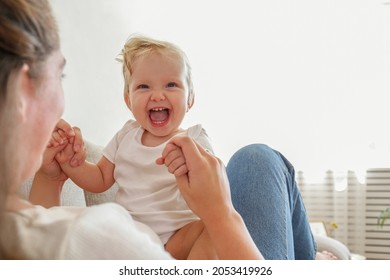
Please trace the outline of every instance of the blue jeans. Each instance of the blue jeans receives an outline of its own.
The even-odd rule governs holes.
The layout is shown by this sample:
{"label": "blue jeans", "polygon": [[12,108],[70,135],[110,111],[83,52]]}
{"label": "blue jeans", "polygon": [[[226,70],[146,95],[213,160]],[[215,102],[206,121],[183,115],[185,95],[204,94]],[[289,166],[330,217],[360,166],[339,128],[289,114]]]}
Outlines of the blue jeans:
{"label": "blue jeans", "polygon": [[279,260],[290,259],[315,259],[316,245],[311,232],[303,202],[295,181],[295,175],[293,167],[283,155],[265,145],[259,144],[254,144],[245,147],[236,152],[230,160],[227,166],[227,172],[230,184],[233,203],[237,211],[241,214],[254,241],[265,259],[275,259]]}

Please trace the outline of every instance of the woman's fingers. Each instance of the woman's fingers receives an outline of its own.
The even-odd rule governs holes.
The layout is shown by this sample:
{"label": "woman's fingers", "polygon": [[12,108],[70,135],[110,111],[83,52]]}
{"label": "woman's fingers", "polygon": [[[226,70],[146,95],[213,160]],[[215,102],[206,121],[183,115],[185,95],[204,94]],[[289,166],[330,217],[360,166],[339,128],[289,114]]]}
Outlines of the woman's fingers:
{"label": "woman's fingers", "polygon": [[[51,149],[48,157],[56,158],[59,163],[69,162],[71,166],[78,166],[85,161],[86,157],[86,150],[80,129],[77,127],[72,127],[65,120],[61,119],[56,125],[51,138],[47,147],[49,148],[59,148],[57,149]],[[57,150],[58,155],[53,155],[52,153]]]}
{"label": "woman's fingers", "polygon": [[69,162],[72,157],[74,156],[74,152],[71,144],[68,144],[61,152],[57,153],[56,157],[55,157],[57,161],[59,164],[63,164]]}
{"label": "woman's fingers", "polygon": [[55,147],[48,147],[44,152],[43,156],[42,165],[44,165],[52,163],[52,162],[58,153],[62,151],[65,147],[66,143],[62,144]]}
{"label": "woman's fingers", "polygon": [[[170,140],[170,144],[173,144],[180,148],[182,152],[187,163],[190,162],[198,162],[196,161],[202,158],[203,151],[202,153],[201,150],[202,150],[206,153],[203,148],[200,147],[193,139],[189,137],[182,136],[178,136],[176,137],[175,137]],[[199,147],[201,148],[200,150]]]}
{"label": "woman's fingers", "polygon": [[169,172],[175,175],[176,176],[180,176],[188,172],[188,170],[186,166],[186,161],[182,151],[181,148],[171,143],[168,143],[163,153],[164,164],[167,166]]}
{"label": "woman's fingers", "polygon": [[173,173],[176,176],[174,177],[179,177],[187,174],[188,173],[188,169],[186,165],[187,164],[184,164],[180,166],[175,169]]}

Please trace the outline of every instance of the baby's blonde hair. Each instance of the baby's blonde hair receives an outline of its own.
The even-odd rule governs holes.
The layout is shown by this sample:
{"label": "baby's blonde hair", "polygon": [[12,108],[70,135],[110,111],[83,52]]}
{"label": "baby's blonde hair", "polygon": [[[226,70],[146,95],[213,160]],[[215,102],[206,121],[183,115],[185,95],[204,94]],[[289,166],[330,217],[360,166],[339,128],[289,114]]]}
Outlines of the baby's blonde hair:
{"label": "baby's blonde hair", "polygon": [[189,92],[188,99],[188,103],[192,105],[194,97],[194,92],[192,79],[191,68],[189,61],[186,55],[179,47],[172,43],[164,41],[157,40],[147,37],[139,35],[132,35],[126,42],[120,54],[117,59],[118,61],[122,62],[123,66],[124,86],[124,94],[127,94],[129,84],[131,80],[133,72],[133,65],[136,59],[152,54],[170,54],[176,56],[184,62],[186,69],[186,79],[188,86]]}

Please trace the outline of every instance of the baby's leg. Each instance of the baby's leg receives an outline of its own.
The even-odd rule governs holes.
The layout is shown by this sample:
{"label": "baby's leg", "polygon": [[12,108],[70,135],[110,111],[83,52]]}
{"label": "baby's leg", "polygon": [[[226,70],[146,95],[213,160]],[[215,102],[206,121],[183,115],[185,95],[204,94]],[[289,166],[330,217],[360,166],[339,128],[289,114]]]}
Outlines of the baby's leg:
{"label": "baby's leg", "polygon": [[176,259],[182,260],[187,259],[216,259],[214,249],[209,238],[202,221],[195,221],[188,224],[182,228],[177,231],[168,241],[165,246],[165,249]]}
{"label": "baby's leg", "polygon": [[215,250],[211,240],[208,234],[207,229],[204,228],[192,247],[192,248],[187,259],[200,260],[207,260],[218,259],[218,257]]}
{"label": "baby's leg", "polygon": [[198,238],[203,230],[203,224],[199,221],[195,221],[186,225],[182,228],[178,230],[173,234],[165,245],[165,249],[176,259],[182,260],[187,259],[190,252],[195,242]]}

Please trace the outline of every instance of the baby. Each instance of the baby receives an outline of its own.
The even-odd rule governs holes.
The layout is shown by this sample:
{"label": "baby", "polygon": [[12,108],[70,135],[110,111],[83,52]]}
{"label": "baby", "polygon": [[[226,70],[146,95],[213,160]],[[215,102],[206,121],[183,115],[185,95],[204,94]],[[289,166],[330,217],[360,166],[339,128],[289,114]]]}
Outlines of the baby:
{"label": "baby", "polygon": [[[86,161],[78,167],[73,167],[67,162],[61,164],[63,171],[80,187],[90,192],[104,192],[116,182],[119,187],[115,200],[127,209],[134,219],[151,227],[159,236],[166,249],[175,259],[214,259],[218,258],[201,220],[189,209],[176,184],[175,177],[187,173],[186,165],[180,149],[174,146],[175,164],[166,167],[161,160],[162,152],[171,138],[178,135],[186,135],[192,138],[206,149],[213,152],[207,134],[200,124],[186,129],[180,127],[186,113],[194,104],[194,94],[190,66],[185,53],[173,44],[140,36],[132,36],[126,43],[122,52],[123,71],[125,83],[124,90],[124,100],[136,120],[128,120],[104,149],[102,157],[96,165]],[[63,135],[60,130],[53,133],[52,144],[54,145]]]}

